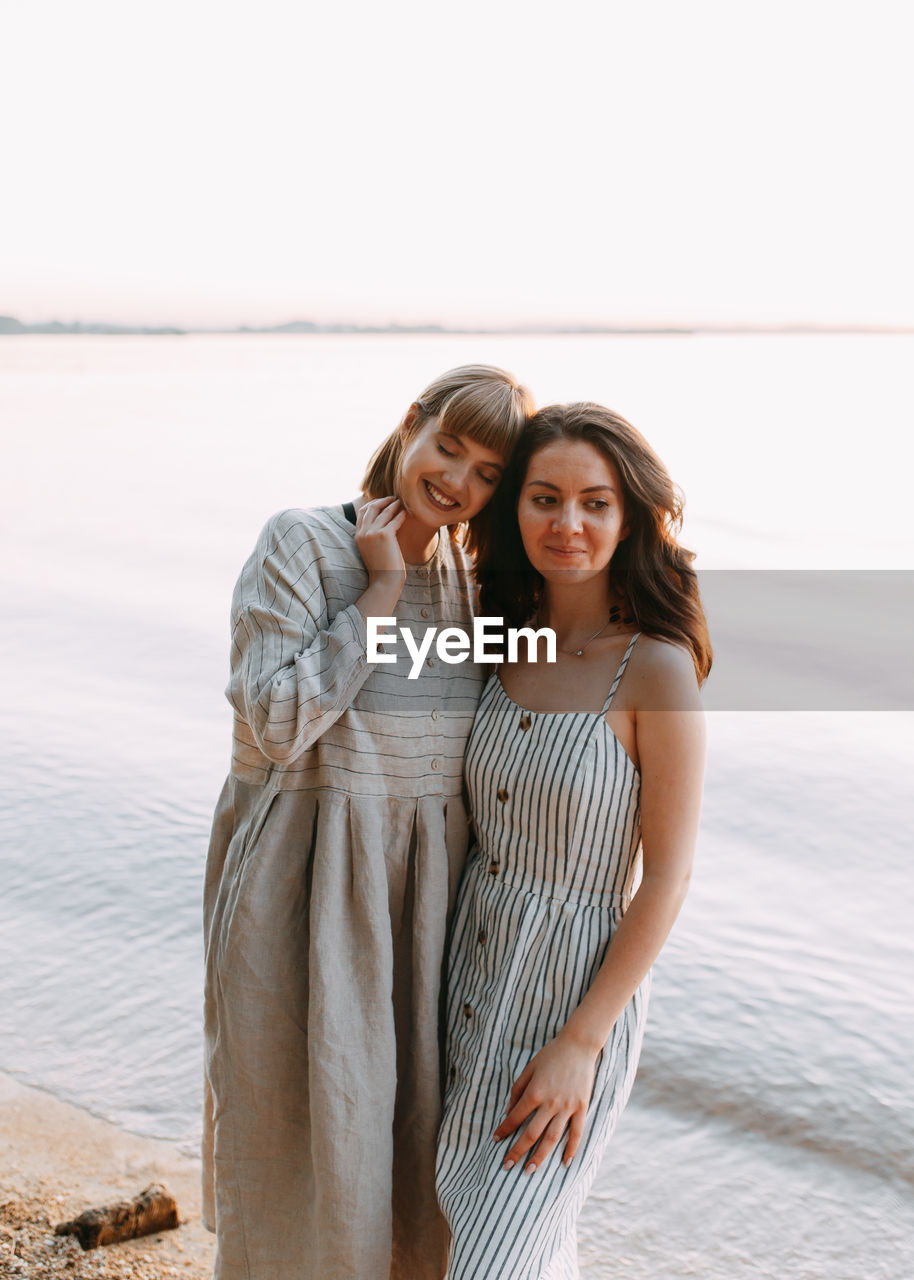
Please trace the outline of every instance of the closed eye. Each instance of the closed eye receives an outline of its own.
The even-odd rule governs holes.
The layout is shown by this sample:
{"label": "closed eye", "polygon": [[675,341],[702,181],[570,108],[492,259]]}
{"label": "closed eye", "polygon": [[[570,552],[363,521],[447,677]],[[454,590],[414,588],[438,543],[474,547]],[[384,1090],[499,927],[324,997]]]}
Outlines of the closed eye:
{"label": "closed eye", "polygon": [[453,452],[447,449],[439,442],[437,442],[437,447],[440,452],[445,456],[450,458],[457,457],[456,453]]}

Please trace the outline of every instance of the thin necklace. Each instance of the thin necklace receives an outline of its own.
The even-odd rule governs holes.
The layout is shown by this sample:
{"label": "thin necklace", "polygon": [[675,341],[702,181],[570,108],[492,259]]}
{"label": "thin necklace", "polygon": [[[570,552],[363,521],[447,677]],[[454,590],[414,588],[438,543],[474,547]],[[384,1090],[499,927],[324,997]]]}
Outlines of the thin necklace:
{"label": "thin necklace", "polygon": [[611,624],[608,618],[605,623],[583,643],[579,649],[573,651],[562,649],[560,651],[571,656],[580,657],[591,642],[605,630]]}
{"label": "thin necklace", "polygon": [[627,624],[634,621],[633,616],[621,617],[621,606],[615,605],[610,608],[610,614],[606,622],[575,651],[560,649],[565,655],[580,657],[591,642],[599,636],[609,625],[623,622]]}

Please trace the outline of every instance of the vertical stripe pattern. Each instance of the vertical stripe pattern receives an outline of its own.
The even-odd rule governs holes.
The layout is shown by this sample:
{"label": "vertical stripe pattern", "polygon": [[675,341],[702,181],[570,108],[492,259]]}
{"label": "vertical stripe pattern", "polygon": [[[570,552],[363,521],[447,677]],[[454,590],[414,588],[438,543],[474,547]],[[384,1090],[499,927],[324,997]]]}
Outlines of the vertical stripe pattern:
{"label": "vertical stripe pattern", "polygon": [[649,978],[645,980],[616,1023],[598,1061],[594,1090],[579,1151],[568,1170],[563,1165],[564,1138],[536,1173],[527,1177],[519,1166],[506,1173],[501,1166],[513,1137],[495,1145],[491,1135],[504,1116],[511,1087],[533,1055],[558,1033],[589,988],[629,900],[640,847],[640,775],[605,720],[638,635],[632,638],[600,713],[529,712],[508,698],[496,674],[485,688],[468,746],[466,772],[477,845],[461,886],[452,934],[448,974],[448,1056],[445,1107],[438,1152],[438,1197],[453,1235],[447,1280],[570,1280],[577,1275],[576,1220],[635,1077],[646,1013]]}

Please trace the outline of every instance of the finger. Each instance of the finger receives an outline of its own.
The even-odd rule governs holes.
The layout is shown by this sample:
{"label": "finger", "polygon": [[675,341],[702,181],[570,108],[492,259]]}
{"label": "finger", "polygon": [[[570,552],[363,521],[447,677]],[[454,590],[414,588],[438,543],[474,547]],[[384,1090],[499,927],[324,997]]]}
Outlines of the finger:
{"label": "finger", "polygon": [[495,1141],[499,1141],[512,1135],[523,1125],[528,1121],[538,1108],[536,1103],[523,1096],[510,1112],[493,1135]]}
{"label": "finger", "polygon": [[568,1140],[566,1144],[563,1163],[568,1167],[577,1152],[583,1134],[585,1113],[579,1110],[572,1115]]}
{"label": "finger", "polygon": [[523,1159],[526,1154],[543,1135],[551,1118],[548,1112],[543,1115],[538,1113],[534,1116],[506,1154],[503,1163],[504,1170],[508,1170]]}
{"label": "finger", "polygon": [[522,1095],[533,1074],[532,1063],[531,1061],[514,1082],[510,1092],[508,1104],[508,1110],[511,1109]]}
{"label": "finger", "polygon": [[505,1118],[494,1132],[493,1137],[496,1142],[514,1133],[538,1108],[539,1103],[525,1093],[508,1112]]}
{"label": "finger", "polygon": [[356,522],[371,522],[392,503],[400,501],[392,497],[383,497],[385,498],[367,500],[359,507],[356,513]]}
{"label": "finger", "polygon": [[361,520],[361,527],[383,527],[387,519],[403,510],[402,503],[396,498],[375,499],[360,508],[357,514],[357,528]]}
{"label": "finger", "polygon": [[532,1174],[549,1156],[555,1148],[567,1126],[567,1117],[563,1115],[557,1115],[552,1118],[547,1126],[535,1150],[526,1164],[524,1170],[525,1174]]}
{"label": "finger", "polygon": [[367,500],[360,505],[356,512],[356,524],[363,523],[371,518],[378,508],[379,500],[378,499]]}
{"label": "finger", "polygon": [[400,513],[406,513],[401,500],[396,498],[386,501],[384,506],[380,508],[377,514],[377,523],[380,525],[385,524]]}
{"label": "finger", "polygon": [[514,1131],[535,1108],[534,1106],[524,1111],[517,1120],[513,1119],[512,1113],[516,1108],[517,1103],[523,1094],[532,1073],[531,1067],[529,1063],[519,1077],[514,1081],[509,1096],[505,1118],[494,1132],[493,1138],[497,1141]]}

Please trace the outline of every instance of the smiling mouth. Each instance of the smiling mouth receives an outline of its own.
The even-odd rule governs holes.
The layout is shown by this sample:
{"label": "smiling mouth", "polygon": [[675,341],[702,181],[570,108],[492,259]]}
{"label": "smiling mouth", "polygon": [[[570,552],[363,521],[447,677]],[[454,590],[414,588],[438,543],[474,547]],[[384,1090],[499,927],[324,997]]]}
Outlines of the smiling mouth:
{"label": "smiling mouth", "polygon": [[574,556],[584,554],[584,548],[564,548],[547,546],[546,550],[554,554],[561,556]]}
{"label": "smiling mouth", "polygon": [[449,497],[426,480],[424,482],[426,492],[433,504],[443,511],[450,511],[460,505],[457,501]]}

